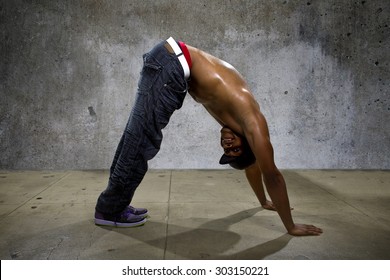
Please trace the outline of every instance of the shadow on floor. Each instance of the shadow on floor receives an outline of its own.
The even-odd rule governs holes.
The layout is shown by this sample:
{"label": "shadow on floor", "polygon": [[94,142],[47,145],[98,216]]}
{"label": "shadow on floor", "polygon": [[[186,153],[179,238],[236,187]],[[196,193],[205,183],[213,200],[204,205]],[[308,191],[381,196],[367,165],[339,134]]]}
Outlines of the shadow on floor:
{"label": "shadow on floor", "polygon": [[[190,228],[172,224],[168,224],[168,234],[166,238],[160,238],[149,240],[145,238],[142,232],[136,233],[122,229],[108,229],[116,232],[139,240],[151,246],[157,247],[165,251],[164,258],[167,259],[227,259],[262,259],[283,249],[293,237],[285,234],[275,239],[239,252],[229,253],[229,251],[234,251],[234,246],[241,240],[241,236],[235,232],[229,231],[230,226],[250,217],[263,209],[260,206],[249,210],[242,211],[224,218],[208,221],[196,228]],[[157,222],[148,222],[154,227],[159,227]]]}

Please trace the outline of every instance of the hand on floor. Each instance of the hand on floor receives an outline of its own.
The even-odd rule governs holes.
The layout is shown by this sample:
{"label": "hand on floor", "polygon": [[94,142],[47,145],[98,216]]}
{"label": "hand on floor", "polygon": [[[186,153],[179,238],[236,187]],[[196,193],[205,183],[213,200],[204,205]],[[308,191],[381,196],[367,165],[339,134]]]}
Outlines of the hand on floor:
{"label": "hand on floor", "polygon": [[263,204],[262,205],[263,208],[267,210],[276,211],[276,208],[272,202],[268,200],[265,200],[267,201]]}
{"label": "hand on floor", "polygon": [[323,230],[312,225],[300,224],[295,224],[293,229],[289,230],[288,234],[295,236],[303,236],[314,235],[318,235],[322,234]]}
{"label": "hand on floor", "polygon": [[[276,207],[275,206],[272,202],[273,201],[265,200],[267,201],[263,204],[262,205],[263,208],[267,210],[276,211]],[[293,210],[294,208],[292,207],[289,209]]]}

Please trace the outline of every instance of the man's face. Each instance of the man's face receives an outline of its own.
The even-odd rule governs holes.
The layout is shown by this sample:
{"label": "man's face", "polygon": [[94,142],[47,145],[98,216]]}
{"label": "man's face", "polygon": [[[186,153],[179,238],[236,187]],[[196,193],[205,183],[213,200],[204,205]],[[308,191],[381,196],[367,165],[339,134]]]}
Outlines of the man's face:
{"label": "man's face", "polygon": [[243,152],[242,147],[242,142],[240,137],[234,133],[231,129],[227,127],[223,127],[221,130],[221,145],[224,150],[224,154],[228,156],[232,156],[236,157],[240,156]]}

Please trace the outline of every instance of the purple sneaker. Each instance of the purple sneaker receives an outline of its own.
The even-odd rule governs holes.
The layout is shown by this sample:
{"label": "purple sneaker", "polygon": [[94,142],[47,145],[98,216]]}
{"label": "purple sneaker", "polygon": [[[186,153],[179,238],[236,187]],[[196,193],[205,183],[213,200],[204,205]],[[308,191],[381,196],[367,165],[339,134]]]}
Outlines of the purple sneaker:
{"label": "purple sneaker", "polygon": [[130,206],[127,206],[127,208],[132,214],[145,218],[148,216],[148,210],[144,208],[136,208],[132,206],[128,205]]}
{"label": "purple sneaker", "polygon": [[[116,216],[106,215],[96,211],[95,214],[95,224],[98,225],[106,226],[121,227],[133,227],[140,226],[146,223],[147,219],[146,220],[145,215],[139,214],[141,215],[137,215],[133,213],[135,211],[131,208],[127,207],[123,212]],[[147,214],[147,210],[145,208],[146,212]]]}

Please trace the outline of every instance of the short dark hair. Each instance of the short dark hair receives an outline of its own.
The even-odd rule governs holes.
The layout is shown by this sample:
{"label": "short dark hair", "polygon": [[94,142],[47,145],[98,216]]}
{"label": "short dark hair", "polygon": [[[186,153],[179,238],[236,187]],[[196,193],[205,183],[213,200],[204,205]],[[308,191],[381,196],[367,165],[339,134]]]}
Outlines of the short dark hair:
{"label": "short dark hair", "polygon": [[220,159],[219,163],[222,164],[228,164],[232,167],[236,169],[241,170],[245,169],[255,163],[256,159],[247,141],[244,137],[240,135],[240,136],[242,140],[242,154],[239,156],[228,156],[224,154]]}

